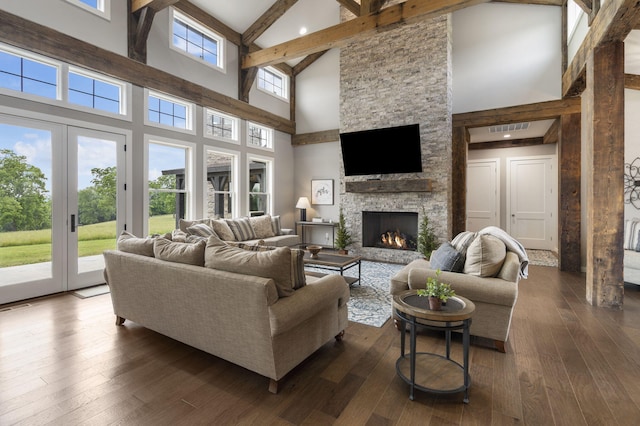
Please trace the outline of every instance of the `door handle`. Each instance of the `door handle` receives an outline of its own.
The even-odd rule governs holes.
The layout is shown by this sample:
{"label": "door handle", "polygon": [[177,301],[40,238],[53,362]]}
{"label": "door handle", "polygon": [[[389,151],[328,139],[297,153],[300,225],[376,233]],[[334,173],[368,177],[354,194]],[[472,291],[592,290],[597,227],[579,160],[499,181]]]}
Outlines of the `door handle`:
{"label": "door handle", "polygon": [[71,214],[71,232],[75,232],[76,230],[76,225],[75,220],[76,216],[75,214]]}

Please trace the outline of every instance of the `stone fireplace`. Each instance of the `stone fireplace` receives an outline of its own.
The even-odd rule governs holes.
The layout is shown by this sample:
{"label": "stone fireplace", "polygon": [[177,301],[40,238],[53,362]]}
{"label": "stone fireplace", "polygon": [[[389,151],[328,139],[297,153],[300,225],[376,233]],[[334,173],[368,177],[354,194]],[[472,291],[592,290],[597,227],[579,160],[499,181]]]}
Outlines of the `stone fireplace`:
{"label": "stone fireplace", "polygon": [[370,247],[383,248],[395,250],[416,250],[417,246],[418,222],[418,214],[411,212],[378,212],[364,211],[362,214],[362,247]]}
{"label": "stone fireplace", "polygon": [[[416,219],[416,227],[425,213],[441,241],[449,240],[451,231],[452,153],[451,15],[445,15],[433,19],[399,26],[352,42],[340,49],[340,132],[350,132],[419,123],[423,173],[416,173],[346,177],[341,163],[340,190],[340,205],[356,242],[350,249],[367,259],[400,263],[407,263],[422,256],[415,250],[392,250],[370,244],[369,236],[363,233],[364,220],[362,212],[394,212],[411,213]],[[363,155],[382,155],[394,160],[394,144],[402,141],[390,141],[388,152],[363,153]],[[353,18],[346,9],[342,8],[343,20]],[[396,4],[399,0],[391,0],[388,4]],[[418,181],[419,185],[407,184]]]}

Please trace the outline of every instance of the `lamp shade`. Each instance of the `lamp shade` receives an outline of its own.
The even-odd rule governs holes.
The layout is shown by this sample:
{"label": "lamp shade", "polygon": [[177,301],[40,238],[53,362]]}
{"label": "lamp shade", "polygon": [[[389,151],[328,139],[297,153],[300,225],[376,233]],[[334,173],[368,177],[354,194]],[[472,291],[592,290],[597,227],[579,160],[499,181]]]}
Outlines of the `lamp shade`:
{"label": "lamp shade", "polygon": [[295,205],[296,208],[305,209],[309,209],[311,208],[309,200],[307,197],[300,197],[297,202],[296,207]]}

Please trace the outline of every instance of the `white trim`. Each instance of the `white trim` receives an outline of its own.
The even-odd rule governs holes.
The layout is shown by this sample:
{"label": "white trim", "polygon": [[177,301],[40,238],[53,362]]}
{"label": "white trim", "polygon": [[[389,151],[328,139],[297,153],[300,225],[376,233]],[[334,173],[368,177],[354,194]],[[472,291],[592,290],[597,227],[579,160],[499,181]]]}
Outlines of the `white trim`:
{"label": "white trim", "polygon": [[[247,147],[252,148],[273,152],[274,150],[275,130],[271,128],[255,123],[256,122],[246,121],[246,134],[245,143]],[[258,146],[250,143],[250,127],[253,126],[259,128],[267,132],[267,146]]]}
{"label": "white trim", "polygon": [[[288,103],[290,99],[289,96],[289,76],[285,74],[273,67],[268,66],[263,68],[259,68],[255,83],[258,90],[270,95],[282,101],[286,101]],[[282,79],[282,84],[283,94],[282,96],[277,93],[268,90],[260,86],[260,72],[262,71],[268,72]]]}
{"label": "white trim", "polygon": [[[209,139],[217,140],[234,144],[240,144],[240,126],[239,124],[240,120],[238,117],[227,114],[211,108],[203,107],[203,137]],[[232,120],[232,138],[228,138],[211,135],[207,134],[209,114],[215,115]]]}
{"label": "white trim", "polygon": [[[221,35],[209,28],[198,22],[189,16],[171,7],[169,17],[169,48],[197,62],[205,65],[222,73],[226,73],[226,54],[225,50],[226,46],[226,39]],[[217,42],[217,63],[215,64],[193,55],[186,51],[175,46],[173,42],[173,28],[174,20],[182,21],[185,24],[191,27]]]}
{"label": "white trim", "polygon": [[[69,65],[66,74],[67,78],[65,90],[65,100],[70,108],[93,113],[110,117],[121,118],[125,118],[129,121],[132,121],[131,104],[131,84],[109,77],[105,75],[74,66]],[[119,88],[119,113],[115,114],[98,108],[93,108],[69,102],[69,79],[71,73],[108,84],[114,85]]]}
{"label": "white trim", "polygon": [[241,154],[239,151],[231,150],[210,145],[204,145],[202,160],[203,164],[203,179],[204,183],[202,191],[203,195],[202,199],[205,200],[202,207],[203,211],[200,217],[207,217],[208,207],[207,209],[208,199],[207,164],[207,154],[209,151],[232,156],[232,169],[231,173],[232,177],[232,182],[229,191],[232,197],[232,204],[231,208],[233,217],[239,217],[239,184],[240,178],[239,163]]}
{"label": "white trim", "polygon": [[[147,126],[173,130],[174,131],[196,135],[194,123],[194,116],[195,104],[179,98],[146,88],[144,90],[144,124]],[[149,120],[149,97],[152,96],[176,104],[184,106],[186,109],[186,115],[185,119],[187,128],[183,129],[178,127],[170,126]]]}
{"label": "white trim", "polygon": [[56,79],[56,98],[54,99],[38,95],[10,89],[4,87],[0,87],[0,94],[48,103],[56,105],[60,105],[63,98],[62,82],[63,80],[63,63],[44,56],[40,55],[2,43],[0,43],[0,51],[15,56],[56,68],[57,72]]}
{"label": "white trim", "polygon": [[84,10],[94,14],[108,21],[111,21],[111,0],[98,0],[98,9],[94,8],[84,3],[79,0],[65,0],[69,3]]}

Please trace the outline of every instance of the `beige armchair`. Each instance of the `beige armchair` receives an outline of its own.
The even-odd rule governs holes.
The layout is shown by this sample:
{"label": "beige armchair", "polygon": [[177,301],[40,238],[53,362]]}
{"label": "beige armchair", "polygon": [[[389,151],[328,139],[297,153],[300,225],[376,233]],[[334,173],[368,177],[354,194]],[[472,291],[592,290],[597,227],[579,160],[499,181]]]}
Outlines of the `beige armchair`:
{"label": "beige armchair", "polygon": [[[449,283],[456,293],[474,302],[476,309],[473,315],[470,330],[471,335],[493,340],[496,349],[501,352],[506,352],[505,344],[508,338],[512,315],[517,299],[521,265],[518,255],[508,250],[503,265],[496,277],[482,277],[453,272],[441,272],[439,279],[443,282]],[[408,289],[424,288],[428,277],[435,277],[436,271],[431,269],[429,260],[417,259],[408,264],[391,279],[390,293],[395,294]]]}

